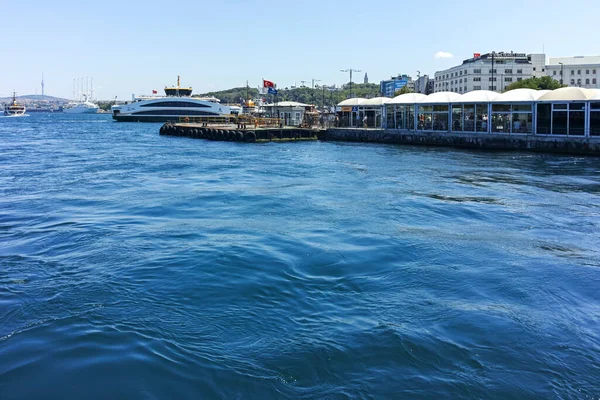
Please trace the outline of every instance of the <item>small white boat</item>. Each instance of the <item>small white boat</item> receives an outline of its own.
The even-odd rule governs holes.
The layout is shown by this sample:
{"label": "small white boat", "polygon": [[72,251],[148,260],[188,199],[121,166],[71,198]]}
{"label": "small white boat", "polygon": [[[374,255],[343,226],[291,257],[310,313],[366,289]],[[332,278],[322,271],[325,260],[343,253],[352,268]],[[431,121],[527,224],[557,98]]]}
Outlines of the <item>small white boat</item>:
{"label": "small white boat", "polygon": [[24,105],[17,103],[16,98],[16,92],[13,92],[13,98],[12,102],[5,106],[4,113],[5,116],[21,116],[25,115],[26,109],[25,105]]}

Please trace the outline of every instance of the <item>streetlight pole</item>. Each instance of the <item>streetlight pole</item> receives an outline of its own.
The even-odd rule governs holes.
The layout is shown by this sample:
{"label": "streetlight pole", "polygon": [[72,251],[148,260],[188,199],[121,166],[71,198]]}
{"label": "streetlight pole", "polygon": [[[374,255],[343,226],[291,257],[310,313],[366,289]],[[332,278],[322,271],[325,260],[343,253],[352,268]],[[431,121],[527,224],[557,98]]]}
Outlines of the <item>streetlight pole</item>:
{"label": "streetlight pole", "polygon": [[350,90],[350,98],[352,98],[352,76],[353,72],[362,72],[361,70],[350,68],[344,70],[340,70],[340,72],[349,72],[350,76],[349,88]]}
{"label": "streetlight pole", "polygon": [[563,84],[563,78],[564,64],[561,62],[558,63],[561,65],[560,78],[560,83],[562,87]]}

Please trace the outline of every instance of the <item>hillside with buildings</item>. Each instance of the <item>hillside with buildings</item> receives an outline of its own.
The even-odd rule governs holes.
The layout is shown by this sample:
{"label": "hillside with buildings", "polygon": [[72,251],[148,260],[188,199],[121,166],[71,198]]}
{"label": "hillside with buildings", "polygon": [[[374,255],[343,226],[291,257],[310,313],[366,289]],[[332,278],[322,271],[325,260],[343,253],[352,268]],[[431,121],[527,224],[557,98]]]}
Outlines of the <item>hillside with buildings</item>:
{"label": "hillside with buildings", "polygon": [[[352,83],[352,86],[349,83],[341,87],[322,85],[317,85],[313,88],[308,86],[278,88],[277,101],[294,101],[307,104],[314,104],[318,106],[329,106],[334,105],[350,97],[357,97],[370,98],[380,96],[380,86],[376,84],[364,83]],[[235,104],[239,104],[248,99],[252,99],[261,98],[268,102],[275,101],[275,96],[261,93],[255,88],[238,87],[221,91],[217,91],[204,93],[198,96],[205,97],[213,96],[219,99],[222,103]]]}
{"label": "hillside with buildings", "polygon": [[[59,103],[66,103],[70,100],[66,99],[52,96],[44,95],[37,95],[33,94],[35,95],[30,95],[16,96],[18,101],[23,103],[32,102],[38,102]],[[0,103],[12,101],[12,96],[0,98]]]}

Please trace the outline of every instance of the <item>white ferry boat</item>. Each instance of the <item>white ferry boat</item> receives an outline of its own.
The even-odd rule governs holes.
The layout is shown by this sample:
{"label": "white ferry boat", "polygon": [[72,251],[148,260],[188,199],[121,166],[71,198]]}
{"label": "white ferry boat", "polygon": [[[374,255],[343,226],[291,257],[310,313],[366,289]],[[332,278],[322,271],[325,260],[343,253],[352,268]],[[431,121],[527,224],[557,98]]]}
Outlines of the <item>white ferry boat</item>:
{"label": "white ferry boat", "polygon": [[17,103],[16,98],[16,92],[13,92],[13,97],[12,102],[6,105],[4,111],[4,115],[7,116],[21,116],[25,115],[26,109],[25,105]]}
{"label": "white ferry boat", "polygon": [[229,107],[219,104],[219,100],[215,98],[205,98],[191,97],[192,91],[192,87],[184,88],[180,86],[180,79],[178,76],[177,87],[165,87],[165,96],[152,96],[134,97],[131,103],[123,105],[115,105],[111,107],[112,117],[118,121],[147,122],[157,122],[176,121],[181,117],[218,116],[231,113]]}

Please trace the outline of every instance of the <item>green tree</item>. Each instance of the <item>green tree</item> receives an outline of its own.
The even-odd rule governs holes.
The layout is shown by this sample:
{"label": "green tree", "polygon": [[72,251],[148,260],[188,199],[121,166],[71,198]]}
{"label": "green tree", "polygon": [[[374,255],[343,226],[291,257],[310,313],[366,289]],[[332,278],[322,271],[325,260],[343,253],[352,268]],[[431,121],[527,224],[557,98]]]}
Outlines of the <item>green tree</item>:
{"label": "green tree", "polygon": [[525,88],[537,90],[552,90],[568,86],[566,85],[561,85],[560,82],[548,76],[545,76],[540,78],[534,77],[527,79],[515,82],[505,87],[504,92],[512,90],[521,88]]}
{"label": "green tree", "polygon": [[401,95],[410,93],[414,93],[414,91],[407,86],[405,86],[395,92],[394,95],[394,97]]}
{"label": "green tree", "polygon": [[208,97],[213,96],[219,99],[222,103],[237,104],[247,99],[247,96],[253,99],[257,97],[258,93],[258,89],[254,88],[238,87],[221,91],[209,92],[197,96],[202,97]]}

